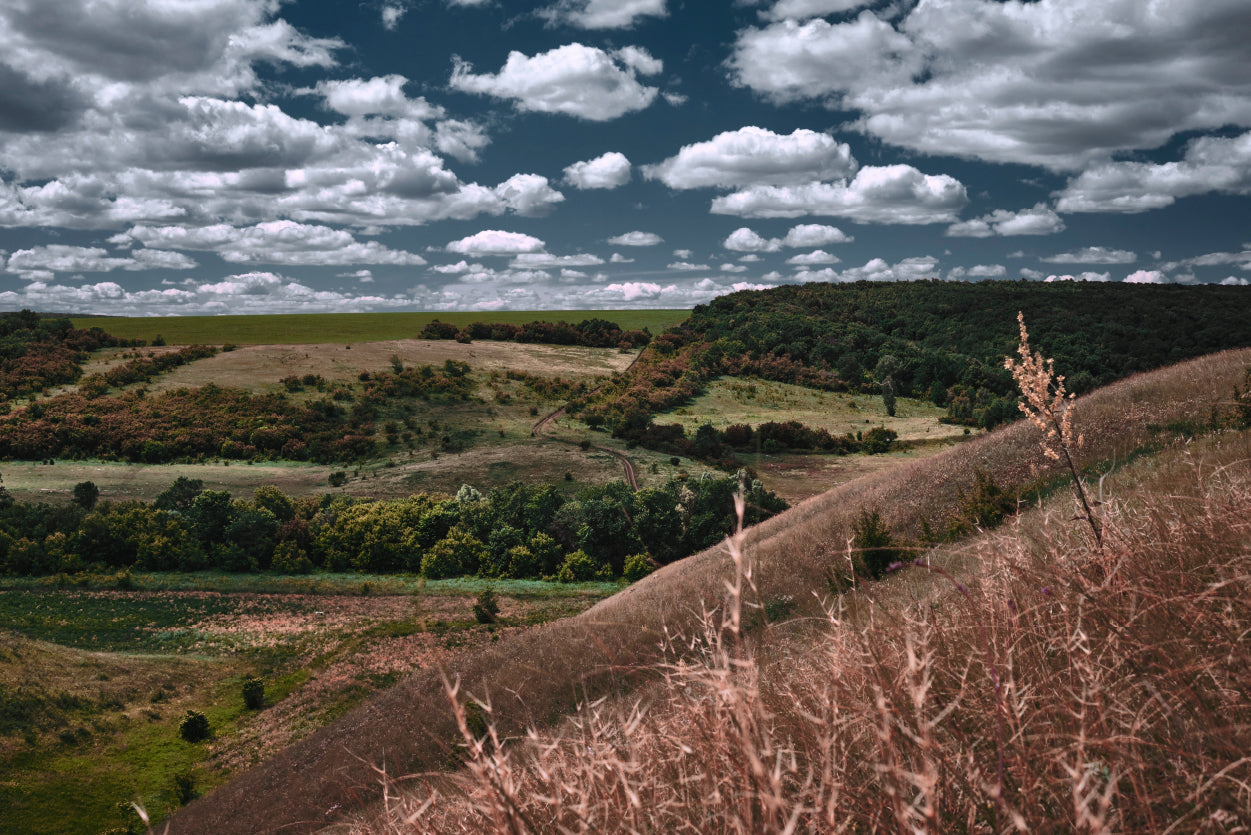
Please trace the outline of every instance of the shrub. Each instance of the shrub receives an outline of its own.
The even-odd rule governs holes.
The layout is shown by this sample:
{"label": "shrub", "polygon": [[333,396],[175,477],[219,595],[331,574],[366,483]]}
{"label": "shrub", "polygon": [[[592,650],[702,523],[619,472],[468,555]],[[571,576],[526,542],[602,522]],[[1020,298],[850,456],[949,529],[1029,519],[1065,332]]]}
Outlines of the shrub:
{"label": "shrub", "polygon": [[345,471],[335,471],[330,474],[328,478],[328,482],[331,487],[340,487],[347,483],[348,475]]}
{"label": "shrub", "polygon": [[176,774],[173,780],[173,792],[178,801],[179,805],[186,805],[199,796],[199,792],[196,787],[194,777],[190,771],[186,771]]}
{"label": "shrub", "polygon": [[557,578],[561,583],[576,582],[583,582],[595,579],[600,566],[585,552],[580,549],[567,555],[557,573]]}
{"label": "shrub", "polygon": [[891,564],[901,559],[902,551],[896,547],[892,536],[877,510],[862,510],[854,525],[852,546],[860,555],[866,570],[870,577],[877,578],[883,575]]}
{"label": "shrub", "polygon": [[249,709],[254,710],[258,710],[263,708],[265,699],[264,690],[264,682],[262,678],[252,676],[245,679],[241,690],[245,706]]}
{"label": "shrub", "polygon": [[628,582],[633,583],[652,573],[655,569],[655,564],[644,552],[626,557],[622,577]]}
{"label": "shrub", "polygon": [[212,734],[210,724],[206,715],[201,712],[193,710],[188,710],[181,720],[179,726],[179,733],[182,739],[191,743],[201,742],[208,739]]}
{"label": "shrub", "polygon": [[474,616],[479,624],[492,624],[497,622],[500,607],[494,589],[487,587],[479,595],[473,606]]}

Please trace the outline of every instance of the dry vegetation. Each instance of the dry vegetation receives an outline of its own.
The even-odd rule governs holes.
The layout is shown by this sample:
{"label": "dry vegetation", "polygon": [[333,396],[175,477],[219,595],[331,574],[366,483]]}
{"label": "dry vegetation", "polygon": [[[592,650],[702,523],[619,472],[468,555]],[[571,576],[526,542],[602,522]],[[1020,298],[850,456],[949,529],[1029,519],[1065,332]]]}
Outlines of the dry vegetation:
{"label": "dry vegetation", "polygon": [[[739,565],[721,546],[669,566],[585,613],[453,660],[442,672],[487,705],[496,743],[477,746],[485,726],[481,710],[452,711],[435,672],[421,672],[174,817],[172,831],[218,833],[339,826],[402,831],[550,831],[556,819],[573,831],[1009,831],[1239,831],[1248,805],[1248,629],[1251,451],[1245,431],[1187,445],[1187,438],[1242,382],[1251,351],[1219,354],[1120,382],[1076,402],[1074,419],[1087,438],[1076,465],[1106,472],[1105,560],[1093,561],[1090,533],[1075,521],[1063,474],[1038,448],[1038,429],[1023,421],[936,455],[843,485],[747,531],[739,541],[753,581],[741,600],[751,630],[741,641],[722,628],[725,588]],[[897,537],[912,539],[954,515],[980,469],[1007,488],[1050,487],[1052,498],[1008,529],[931,555],[953,579],[917,569],[865,591],[838,596],[859,563],[847,546],[859,511],[876,508]],[[387,801],[365,820],[349,813],[386,786]],[[465,755],[475,766],[457,778],[437,772]],[[1154,465],[1142,453],[1163,447],[1169,457]],[[785,626],[762,629],[766,616],[792,618]],[[557,723],[577,702],[585,705],[568,724]],[[441,793],[437,804],[421,800],[431,788]]]}

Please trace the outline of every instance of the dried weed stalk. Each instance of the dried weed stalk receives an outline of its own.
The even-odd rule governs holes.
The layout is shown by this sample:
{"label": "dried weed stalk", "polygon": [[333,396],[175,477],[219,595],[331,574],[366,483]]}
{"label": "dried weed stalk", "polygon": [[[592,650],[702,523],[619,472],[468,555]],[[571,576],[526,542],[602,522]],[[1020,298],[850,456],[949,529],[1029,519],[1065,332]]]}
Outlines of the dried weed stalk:
{"label": "dried weed stalk", "polygon": [[1010,357],[1005,358],[1004,367],[1011,372],[1024,398],[1019,404],[1020,409],[1042,432],[1041,449],[1046,457],[1065,464],[1070,474],[1076,495],[1082,507],[1082,516],[1089,526],[1101,550],[1103,545],[1103,535],[1100,521],[1092,509],[1092,505],[1071,454],[1083,445],[1085,439],[1080,435],[1075,436],[1072,424],[1072,406],[1075,395],[1066,392],[1063,375],[1055,374],[1053,360],[1031,350],[1023,313],[1018,312],[1020,342],[1017,351],[1021,358],[1019,363]]}

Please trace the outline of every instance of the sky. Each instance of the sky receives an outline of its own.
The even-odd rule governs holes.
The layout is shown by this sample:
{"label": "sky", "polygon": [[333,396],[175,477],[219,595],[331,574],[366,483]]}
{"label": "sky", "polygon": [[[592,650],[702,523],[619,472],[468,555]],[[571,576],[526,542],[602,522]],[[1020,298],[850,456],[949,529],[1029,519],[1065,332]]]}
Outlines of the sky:
{"label": "sky", "polygon": [[476,0],[4,0],[0,5],[0,309],[138,316],[410,310],[563,310],[690,307],[730,291],[818,281],[1057,280],[1248,284],[1251,275],[1251,2],[1244,0]]}

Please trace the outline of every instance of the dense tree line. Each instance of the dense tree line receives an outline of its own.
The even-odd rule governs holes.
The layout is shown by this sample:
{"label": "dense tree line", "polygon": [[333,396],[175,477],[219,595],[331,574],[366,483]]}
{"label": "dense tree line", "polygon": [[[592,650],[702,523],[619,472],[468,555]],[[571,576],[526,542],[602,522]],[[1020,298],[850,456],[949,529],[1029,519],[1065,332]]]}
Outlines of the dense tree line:
{"label": "dense tree line", "polygon": [[356,500],[339,494],[292,498],[273,487],[258,488],[251,500],[235,500],[225,491],[204,490],[200,480],[179,478],[153,502],[96,502],[97,490],[76,488],[73,505],[17,504],[0,488],[0,573],[32,575],[132,568],[147,571],[219,569],[228,571],[302,573],[314,570],[418,573],[431,578],[470,575],[571,580],[638,578],[652,569],[717,543],[736,525],[733,493],[743,487],[747,502],[746,524],[754,523],[786,508],[786,504],[744,473],[736,477],[679,480],[634,492],[621,482],[589,487],[571,496],[551,486],[514,483],[482,493],[466,485],[454,497],[440,494],[416,495],[400,500]]}
{"label": "dense tree line", "polygon": [[424,339],[453,339],[463,342],[478,340],[508,341],[604,348],[633,348],[645,346],[652,337],[647,330],[624,330],[617,324],[604,319],[592,318],[573,324],[564,321],[554,322],[538,321],[521,324],[477,322],[461,327],[435,319],[424,327],[419,336]]}
{"label": "dense tree line", "polygon": [[73,327],[69,319],[42,317],[28,310],[15,313],[0,314],[0,402],[39,393],[51,386],[73,383],[81,376],[83,363],[89,352],[106,347],[131,346],[143,344],[137,341],[120,340],[95,327],[86,330]]}
{"label": "dense tree line", "polygon": [[1118,283],[995,281],[974,283],[930,282],[810,284],[728,294],[696,307],[686,321],[654,339],[634,369],[573,406],[589,424],[629,435],[640,433],[652,414],[690,401],[707,381],[721,375],[748,375],[829,390],[880,391],[884,380],[877,370],[884,356],[896,358],[890,375],[892,394],[930,399],[948,409],[952,422],[989,426],[1015,417],[1015,389],[1001,362],[1015,348],[1017,311],[1024,312],[1033,339],[1066,375],[1068,388],[1078,394],[1130,374],[1227,348],[1251,345],[1251,295],[1244,288],[1213,285],[1129,285]]}

